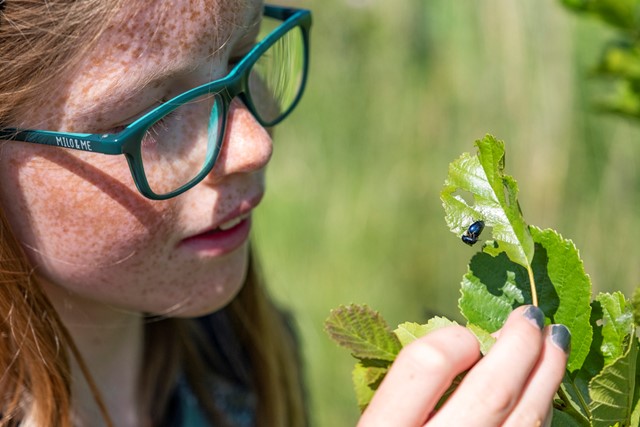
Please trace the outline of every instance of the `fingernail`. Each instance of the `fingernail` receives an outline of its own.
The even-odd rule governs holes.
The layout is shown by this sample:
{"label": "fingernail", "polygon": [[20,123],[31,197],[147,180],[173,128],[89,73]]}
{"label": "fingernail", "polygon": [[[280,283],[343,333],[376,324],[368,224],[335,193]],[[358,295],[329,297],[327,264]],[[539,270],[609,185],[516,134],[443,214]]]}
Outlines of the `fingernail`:
{"label": "fingernail", "polygon": [[530,321],[541,330],[544,328],[544,315],[538,307],[534,306],[528,306],[523,313],[524,317]]}
{"label": "fingernail", "polygon": [[571,334],[567,327],[561,324],[556,324],[551,326],[550,335],[552,342],[567,354],[571,353],[570,352],[571,344]]}

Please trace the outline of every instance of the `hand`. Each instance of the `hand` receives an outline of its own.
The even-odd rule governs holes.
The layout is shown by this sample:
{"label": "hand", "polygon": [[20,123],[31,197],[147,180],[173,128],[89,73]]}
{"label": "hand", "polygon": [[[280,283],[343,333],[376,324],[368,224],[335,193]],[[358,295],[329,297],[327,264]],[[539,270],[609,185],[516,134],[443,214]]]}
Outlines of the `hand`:
{"label": "hand", "polygon": [[[478,341],[465,327],[455,326],[440,329],[406,346],[400,353],[359,421],[358,427],[386,426],[403,427],[427,426],[431,427],[442,426],[488,427],[499,426],[518,427],[541,426],[550,421],[551,402],[564,374],[570,339],[569,331],[562,325],[552,325],[542,330],[543,314],[537,307],[525,306],[515,309],[501,330],[495,333],[497,341],[487,355],[481,359]],[[438,411],[434,412],[436,404],[457,375],[469,371],[455,392]]]}

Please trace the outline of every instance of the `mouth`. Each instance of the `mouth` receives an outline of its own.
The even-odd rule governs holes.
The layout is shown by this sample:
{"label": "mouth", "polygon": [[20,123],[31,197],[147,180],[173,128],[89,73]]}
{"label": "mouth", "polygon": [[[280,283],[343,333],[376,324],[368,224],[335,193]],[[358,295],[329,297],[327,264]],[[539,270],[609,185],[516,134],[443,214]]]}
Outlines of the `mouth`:
{"label": "mouth", "polygon": [[251,226],[251,219],[249,213],[226,222],[215,228],[205,232],[186,238],[180,242],[180,246],[199,253],[203,255],[214,256],[220,256],[232,252],[244,244],[248,238]]}
{"label": "mouth", "polygon": [[251,212],[259,202],[262,196],[254,198],[250,201],[244,202],[232,213],[225,219],[216,226],[198,234],[193,235],[184,239],[180,242],[179,246],[206,256],[220,256],[234,251],[244,244],[248,239],[251,227]]}

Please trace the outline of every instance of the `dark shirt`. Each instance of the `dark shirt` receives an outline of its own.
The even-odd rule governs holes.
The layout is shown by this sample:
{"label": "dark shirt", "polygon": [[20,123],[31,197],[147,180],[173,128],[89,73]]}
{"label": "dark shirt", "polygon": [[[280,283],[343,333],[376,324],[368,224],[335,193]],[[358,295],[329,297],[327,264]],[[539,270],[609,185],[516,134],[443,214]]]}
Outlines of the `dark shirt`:
{"label": "dark shirt", "polygon": [[[251,387],[250,368],[246,352],[237,340],[225,309],[198,319],[199,325],[213,348],[216,357],[209,361],[212,373],[203,379],[210,396],[222,418],[220,426],[229,427],[251,427],[256,425],[256,397]],[[184,374],[178,382],[169,403],[165,427],[220,427],[217,425],[213,426],[209,423],[206,415],[187,380]]]}
{"label": "dark shirt", "polygon": [[[223,379],[219,378],[211,383],[211,395],[217,407],[226,419],[225,425],[230,425],[234,427],[251,427],[256,425],[255,414],[256,399],[254,395],[244,388],[233,384]],[[176,427],[213,427],[209,422],[198,401],[185,380],[181,380],[171,400],[167,426]]]}

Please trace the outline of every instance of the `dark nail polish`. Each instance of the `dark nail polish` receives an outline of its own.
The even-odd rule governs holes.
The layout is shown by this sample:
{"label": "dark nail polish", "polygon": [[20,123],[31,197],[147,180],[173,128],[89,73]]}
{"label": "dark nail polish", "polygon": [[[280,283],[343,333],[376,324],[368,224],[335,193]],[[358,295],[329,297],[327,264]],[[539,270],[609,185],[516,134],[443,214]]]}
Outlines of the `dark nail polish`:
{"label": "dark nail polish", "polygon": [[537,307],[533,306],[529,306],[523,313],[524,317],[531,321],[535,325],[541,330],[544,328],[544,315],[541,310]]}
{"label": "dark nail polish", "polygon": [[561,349],[567,354],[571,353],[570,352],[571,344],[571,334],[567,327],[561,324],[556,324],[551,326],[550,334],[552,342]]}

